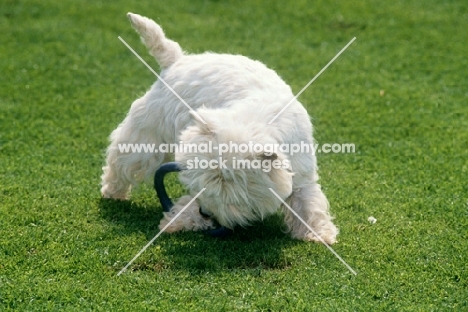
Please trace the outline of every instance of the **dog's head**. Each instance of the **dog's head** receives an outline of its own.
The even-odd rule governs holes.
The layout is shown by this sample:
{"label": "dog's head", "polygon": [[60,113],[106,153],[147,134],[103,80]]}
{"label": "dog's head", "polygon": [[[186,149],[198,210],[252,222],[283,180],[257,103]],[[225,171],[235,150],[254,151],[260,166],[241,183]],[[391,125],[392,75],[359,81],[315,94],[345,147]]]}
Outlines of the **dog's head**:
{"label": "dog's head", "polygon": [[[285,200],[292,192],[292,174],[288,158],[281,153],[270,151],[267,147],[277,143],[267,130],[265,124],[256,122],[251,116],[239,116],[234,113],[224,117],[223,110],[201,109],[197,112],[204,122],[196,118],[195,124],[182,131],[180,138],[184,148],[176,153],[176,163],[185,169],[178,174],[181,182],[186,185],[191,193],[195,194],[204,188],[207,188],[197,199],[201,207],[200,212],[217,220],[221,225],[231,229],[238,225],[244,226],[255,220],[259,220],[275,212],[281,203],[268,188],[271,188]],[[249,122],[245,121],[250,118]]]}

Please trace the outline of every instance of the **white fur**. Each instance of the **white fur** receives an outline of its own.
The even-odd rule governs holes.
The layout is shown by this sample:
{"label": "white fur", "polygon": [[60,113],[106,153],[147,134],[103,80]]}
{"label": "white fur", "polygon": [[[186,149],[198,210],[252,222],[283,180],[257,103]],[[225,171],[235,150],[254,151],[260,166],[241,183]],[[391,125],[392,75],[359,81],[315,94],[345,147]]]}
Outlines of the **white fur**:
{"label": "white fur", "polygon": [[[129,12],[130,21],[162,68],[161,76],[196,112],[207,124],[194,117],[187,108],[161,81],[157,81],[145,95],[133,103],[127,117],[112,133],[102,180],[102,195],[107,198],[127,199],[131,185],[136,185],[147,178],[152,178],[157,168],[164,162],[170,160],[172,156],[159,153],[119,153],[118,143],[153,143],[157,145],[164,143],[196,143],[213,142],[213,146],[230,141],[241,143],[252,141],[260,143],[282,143],[291,144],[299,142],[313,143],[312,124],[305,108],[296,99],[271,125],[267,124],[294,96],[289,86],[273,71],[260,62],[238,55],[207,53],[196,55],[184,54],[178,44],[166,38],[161,28],[151,20]],[[245,226],[256,220],[260,220],[277,211],[282,203],[269,191],[270,186],[328,243],[334,243],[338,232],[329,213],[328,202],[318,183],[316,156],[300,152],[292,156],[278,153],[272,157],[290,160],[291,169],[274,169],[270,172],[254,169],[247,170],[221,169],[210,170],[194,169],[180,172],[179,177],[192,195],[207,187],[199,198],[170,227],[170,232],[181,230],[198,230],[211,228],[213,224],[200,216],[197,212],[200,204],[222,225],[232,229],[236,225]],[[285,222],[292,237],[305,240],[319,240],[284,206]],[[219,159],[218,150],[211,153],[176,153],[175,160],[184,163],[195,157],[202,159]],[[264,159],[270,157],[262,153],[234,153],[222,155],[223,159]],[[160,229],[192,198],[185,195],[161,221]]]}

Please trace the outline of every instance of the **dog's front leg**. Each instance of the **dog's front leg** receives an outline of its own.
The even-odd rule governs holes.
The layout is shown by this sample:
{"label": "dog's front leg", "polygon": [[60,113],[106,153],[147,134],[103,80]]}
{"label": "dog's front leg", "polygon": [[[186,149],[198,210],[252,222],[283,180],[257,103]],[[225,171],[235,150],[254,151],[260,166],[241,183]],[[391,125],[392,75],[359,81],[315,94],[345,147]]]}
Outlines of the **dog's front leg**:
{"label": "dog's front leg", "polygon": [[[337,228],[333,223],[329,211],[329,206],[328,201],[322,191],[320,185],[316,183],[312,183],[295,189],[289,200],[289,205],[326,243],[331,244],[335,243],[338,232]],[[321,240],[312,232],[308,228],[301,220],[290,211],[288,207],[283,207],[285,218],[285,222],[292,237],[303,240],[321,242]]]}

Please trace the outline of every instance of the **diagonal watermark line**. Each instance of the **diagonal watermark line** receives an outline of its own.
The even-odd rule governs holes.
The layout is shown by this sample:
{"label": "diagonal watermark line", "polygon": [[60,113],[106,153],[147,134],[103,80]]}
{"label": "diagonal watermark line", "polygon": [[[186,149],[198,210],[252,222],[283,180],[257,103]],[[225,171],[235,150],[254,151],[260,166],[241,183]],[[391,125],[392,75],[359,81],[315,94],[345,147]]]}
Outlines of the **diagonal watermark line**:
{"label": "diagonal watermark line", "polygon": [[205,188],[204,188],[196,195],[192,199],[175,217],[170,220],[166,226],[161,229],[159,233],[145,245],[131,261],[116,275],[119,276],[126,271],[129,266],[150,246],[173,222],[193,203],[196,199],[196,198],[200,196],[203,191],[207,189]]}
{"label": "diagonal watermark line", "polygon": [[287,203],[271,188],[268,189],[288,208],[305,226],[323,243],[340,261],[347,267],[349,271],[355,275],[357,275],[357,273],[339,256],[322,238],[304,221]]}
{"label": "diagonal watermark line", "polygon": [[349,47],[356,38],[357,37],[354,37],[334,58],[313,78],[309,81],[309,83],[300,90],[294,98],[290,100],[286,106],[276,115],[267,123],[270,124],[275,120],[276,120],[278,116],[282,114],[289,106],[291,104],[310,86],[328,67]]}
{"label": "diagonal watermark line", "polygon": [[178,95],[173,88],[168,85],[160,76],[157,72],[152,69],[138,54],[127,44],[125,40],[118,36],[118,38],[135,56],[153,73],[170,91],[188,108],[202,123],[206,124],[206,123],[201,116],[197,113],[187,104],[185,100]]}

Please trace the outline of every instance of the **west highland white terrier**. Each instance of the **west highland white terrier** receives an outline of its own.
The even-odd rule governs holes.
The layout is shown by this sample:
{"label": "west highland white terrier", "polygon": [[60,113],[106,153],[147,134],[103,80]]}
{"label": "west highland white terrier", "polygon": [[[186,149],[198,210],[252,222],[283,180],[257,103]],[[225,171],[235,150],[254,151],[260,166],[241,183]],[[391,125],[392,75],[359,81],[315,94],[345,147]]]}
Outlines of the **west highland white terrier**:
{"label": "west highland white terrier", "polygon": [[[282,210],[287,229],[293,238],[311,241],[320,241],[269,189],[273,189],[327,244],[334,244],[338,231],[329,212],[329,204],[318,183],[317,162],[314,153],[288,153],[276,150],[272,153],[266,146],[294,144],[314,144],[312,124],[305,108],[295,99],[279,116],[278,114],[294,97],[291,88],[273,71],[260,62],[240,55],[219,54],[208,52],[196,55],[185,53],[177,43],[165,37],[163,30],[154,21],[136,14],[129,13],[128,18],[146,46],[161,68],[160,77],[145,95],[134,101],[124,121],[112,132],[102,179],[102,197],[126,200],[132,186],[152,178],[157,170],[167,162],[175,159],[175,167],[165,171],[180,171],[179,178],[189,191],[190,195],[184,196],[173,206],[164,191],[158,192],[165,212],[160,224],[161,229],[188,204],[195,195],[206,188],[173,223],[167,227],[166,232],[215,229],[217,223],[226,229],[232,229],[236,226],[245,226]],[[174,153],[154,152],[126,152],[121,150],[122,144],[149,144],[157,150],[164,145],[177,144],[204,146],[209,149],[180,149]],[[230,148],[235,144],[255,144],[256,149]],[[211,164],[208,168],[196,164]],[[236,166],[240,162],[244,162],[244,166]],[[267,163],[273,165],[264,170]]]}

